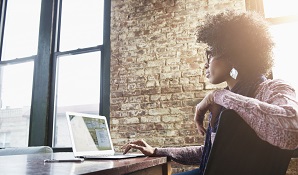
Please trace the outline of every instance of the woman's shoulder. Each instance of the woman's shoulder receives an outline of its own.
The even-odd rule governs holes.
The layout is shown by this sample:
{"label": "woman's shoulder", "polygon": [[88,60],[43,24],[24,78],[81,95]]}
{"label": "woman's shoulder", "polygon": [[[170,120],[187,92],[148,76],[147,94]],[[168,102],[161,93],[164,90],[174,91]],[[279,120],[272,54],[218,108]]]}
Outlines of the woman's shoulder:
{"label": "woman's shoulder", "polygon": [[275,88],[289,88],[294,90],[294,89],[290,83],[282,79],[269,79],[265,80],[262,84],[261,82],[260,87],[266,87],[270,89]]}
{"label": "woman's shoulder", "polygon": [[260,84],[258,89],[257,89],[256,93],[260,95],[261,94],[265,94],[269,95],[271,93],[288,93],[290,94],[295,93],[295,90],[292,85],[284,80],[280,79],[268,79],[266,80]]}

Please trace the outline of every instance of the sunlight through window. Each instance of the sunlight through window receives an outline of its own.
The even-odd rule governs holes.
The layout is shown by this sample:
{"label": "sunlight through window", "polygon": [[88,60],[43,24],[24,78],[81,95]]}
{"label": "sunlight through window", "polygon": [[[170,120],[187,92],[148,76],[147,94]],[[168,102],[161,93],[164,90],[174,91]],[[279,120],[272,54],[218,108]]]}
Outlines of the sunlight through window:
{"label": "sunlight through window", "polygon": [[267,18],[271,18],[283,16],[289,16],[298,15],[297,6],[298,8],[298,1],[296,0],[263,0],[264,5],[265,17]]}
{"label": "sunlight through window", "polygon": [[[273,51],[274,54],[275,64],[273,68],[273,77],[276,79],[282,79],[286,81],[292,85],[298,93],[298,82],[296,76],[298,74],[298,70],[296,66],[298,65],[298,61],[297,54],[295,54],[296,48],[297,50],[296,42],[298,39],[298,21],[287,22],[283,21],[279,24],[275,25],[271,25],[270,30],[273,37],[275,43],[275,47]],[[298,4],[298,0],[279,0],[275,1],[269,0],[264,0],[264,4],[265,16],[266,18],[287,17],[296,17],[298,14],[297,10]]]}
{"label": "sunlight through window", "polygon": [[297,54],[295,54],[297,47],[296,42],[298,39],[298,33],[297,35],[298,27],[298,22],[292,22],[294,23],[289,23],[285,24],[275,25],[271,27],[271,31],[275,41],[276,45],[274,49],[275,65],[273,68],[273,77],[282,79],[288,82],[294,86],[297,92],[298,92],[298,82],[296,76],[298,73],[297,64],[298,66],[298,59]]}

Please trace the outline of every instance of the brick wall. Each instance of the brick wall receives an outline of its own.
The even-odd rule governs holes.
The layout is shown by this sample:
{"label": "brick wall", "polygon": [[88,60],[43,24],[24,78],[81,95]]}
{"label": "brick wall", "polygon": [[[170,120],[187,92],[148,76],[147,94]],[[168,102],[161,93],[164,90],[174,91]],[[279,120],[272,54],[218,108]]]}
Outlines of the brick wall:
{"label": "brick wall", "polygon": [[[115,144],[115,149],[119,151],[121,146],[129,141],[137,139],[144,139],[150,144],[155,147],[183,146],[203,144],[203,137],[199,136],[196,130],[193,122],[194,110],[195,105],[203,98],[208,91],[217,87],[208,83],[204,76],[204,51],[205,45],[196,43],[196,27],[207,12],[215,13],[230,8],[245,11],[245,0],[112,0],[111,30],[111,135]],[[188,170],[194,167],[173,164],[173,172]]]}

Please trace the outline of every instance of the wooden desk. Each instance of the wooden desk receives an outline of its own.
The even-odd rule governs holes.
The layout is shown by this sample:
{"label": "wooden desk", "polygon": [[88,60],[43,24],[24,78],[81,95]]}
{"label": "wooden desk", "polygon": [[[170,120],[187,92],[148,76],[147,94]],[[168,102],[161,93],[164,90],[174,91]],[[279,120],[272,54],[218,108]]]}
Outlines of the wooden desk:
{"label": "wooden desk", "polygon": [[111,175],[120,175],[124,174],[137,175],[171,175],[171,168],[168,162],[166,157],[144,157],[128,159],[114,160],[86,160],[81,163],[65,162],[67,163],[44,163],[44,159],[60,159],[73,158],[73,153],[46,153],[44,154],[13,155],[9,156],[0,156],[0,174],[10,174],[24,175],[22,174],[31,175],[48,175],[52,174],[56,175],[81,174],[88,174]]}

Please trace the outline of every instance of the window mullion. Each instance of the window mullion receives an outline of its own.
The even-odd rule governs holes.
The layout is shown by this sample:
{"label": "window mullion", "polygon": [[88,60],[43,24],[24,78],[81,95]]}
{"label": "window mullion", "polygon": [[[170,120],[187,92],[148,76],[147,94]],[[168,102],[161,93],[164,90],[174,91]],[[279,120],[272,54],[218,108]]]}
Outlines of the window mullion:
{"label": "window mullion", "polygon": [[33,60],[37,57],[36,56],[35,54],[34,56],[32,56],[21,58],[14,59],[5,61],[0,61],[0,65],[6,66],[4,65],[10,65],[22,63],[33,61],[35,61]]}
{"label": "window mullion", "polygon": [[110,48],[111,50],[110,41],[110,30],[111,10],[111,0],[105,0],[104,3],[104,22],[103,28],[104,26],[103,33],[103,42],[104,44],[102,49],[102,53],[101,60],[102,58],[101,65],[101,78],[100,83],[101,81],[100,102],[100,108],[99,106],[100,111],[100,115],[106,116],[108,120],[108,124],[110,127]]}
{"label": "window mullion", "polygon": [[33,88],[32,95],[31,110],[29,132],[29,146],[34,146],[47,145],[51,146],[49,142],[50,142],[51,138],[51,133],[48,133],[49,125],[50,127],[52,121],[52,117],[50,112],[51,90],[51,86],[52,60],[51,58],[53,51],[52,47],[53,43],[53,32],[55,24],[53,19],[55,15],[55,0],[42,0],[41,5],[40,23],[39,32],[38,47],[37,58],[35,59],[34,66]]}
{"label": "window mullion", "polygon": [[298,21],[298,17],[296,16],[282,16],[280,17],[270,18],[266,18],[266,19],[271,25],[275,25],[285,23],[293,22]]}
{"label": "window mullion", "polygon": [[246,5],[246,10],[249,11],[253,11],[257,12],[262,15],[264,16],[264,9],[263,0],[247,0],[245,1]]}
{"label": "window mullion", "polygon": [[74,50],[67,51],[61,52],[57,52],[54,54],[58,56],[63,55],[74,55],[86,53],[98,51],[102,51],[103,47],[103,45],[99,45],[99,46],[84,48],[82,48]]}
{"label": "window mullion", "polygon": [[6,8],[7,0],[0,0],[1,4],[0,5],[1,10],[0,23],[0,60],[1,62],[2,54],[3,38],[4,34],[4,28],[5,20]]}

